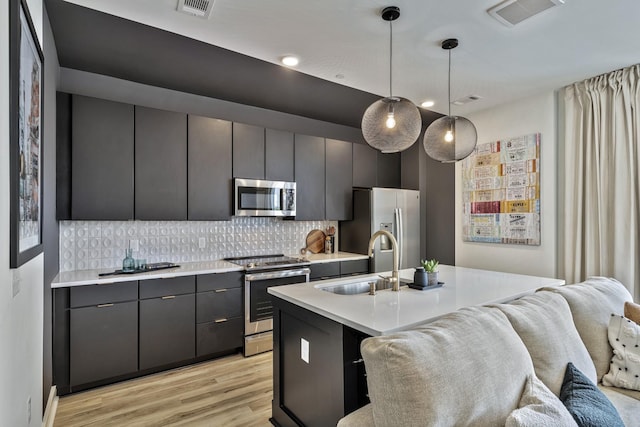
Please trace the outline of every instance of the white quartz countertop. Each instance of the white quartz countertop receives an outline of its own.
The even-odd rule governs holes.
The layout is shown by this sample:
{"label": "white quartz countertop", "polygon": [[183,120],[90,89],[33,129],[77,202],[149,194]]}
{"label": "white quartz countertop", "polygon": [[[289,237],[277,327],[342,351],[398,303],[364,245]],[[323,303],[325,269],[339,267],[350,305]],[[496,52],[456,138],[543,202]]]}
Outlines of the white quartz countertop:
{"label": "white quartz countertop", "polygon": [[[346,278],[268,288],[270,294],[313,312],[372,336],[384,335],[403,330],[410,329],[418,325],[429,322],[464,307],[506,302],[532,293],[543,286],[558,286],[564,284],[564,280],[459,267],[439,265],[439,280],[445,283],[442,287],[423,291],[403,286],[400,292],[394,292],[389,289],[378,291],[373,297],[367,293],[352,295],[342,295],[324,291],[320,288],[351,282],[373,280],[378,278],[377,274],[357,276]],[[400,270],[400,279],[412,282],[414,269]]]}
{"label": "white quartz countertop", "polygon": [[[59,273],[53,281],[50,287],[57,288],[87,285],[115,283],[129,281],[163,278],[168,278],[189,275],[220,273],[245,270],[240,266],[223,260],[214,260],[198,262],[176,262],[179,267],[134,274],[125,274],[105,276],[99,276],[100,273],[106,273],[114,271],[114,269],[79,270]],[[367,259],[366,255],[341,252],[330,254],[308,254],[304,257],[300,255],[289,255],[298,258],[306,258],[312,264],[319,263]]]}

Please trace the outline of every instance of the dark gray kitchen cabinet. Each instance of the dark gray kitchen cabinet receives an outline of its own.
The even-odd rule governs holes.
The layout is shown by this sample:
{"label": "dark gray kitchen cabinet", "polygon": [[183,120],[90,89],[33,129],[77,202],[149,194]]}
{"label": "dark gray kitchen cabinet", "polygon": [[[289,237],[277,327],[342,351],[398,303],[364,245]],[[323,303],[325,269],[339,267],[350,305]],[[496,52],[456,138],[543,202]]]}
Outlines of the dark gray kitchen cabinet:
{"label": "dark gray kitchen cabinet", "polygon": [[377,161],[378,151],[366,144],[353,143],[353,187],[367,187],[369,188],[377,186]]}
{"label": "dark gray kitchen cabinet", "polygon": [[187,118],[186,114],[135,106],[135,218],[142,220],[187,220]]}
{"label": "dark gray kitchen cabinet", "polygon": [[324,138],[319,137],[295,134],[295,180],[297,184],[296,205],[296,220],[323,220],[325,216],[325,142]]}
{"label": "dark gray kitchen cabinet", "polygon": [[244,340],[243,291],[243,274],[239,272],[230,272],[228,273],[197,275],[196,312],[196,356],[198,357],[228,352],[242,347]]}
{"label": "dark gray kitchen cabinet", "polygon": [[242,288],[233,288],[229,289],[218,289],[197,294],[196,311],[197,315],[196,319],[197,323],[203,323],[223,319],[227,319],[242,316]]}
{"label": "dark gray kitchen cabinet", "polygon": [[330,139],[326,139],[325,182],[326,195],[325,210],[325,218],[331,220],[351,220],[353,215],[352,208],[352,143],[348,142]]}
{"label": "dark gray kitchen cabinet", "polygon": [[292,132],[270,129],[266,129],[265,138],[265,179],[279,181],[294,181],[294,135]]}
{"label": "dark gray kitchen cabinet", "polygon": [[364,259],[345,261],[337,262],[339,261],[311,264],[310,281],[315,281],[341,277],[365,274],[369,274],[369,258]]}
{"label": "dark gray kitchen cabinet", "polygon": [[199,116],[189,115],[188,121],[188,220],[229,220],[232,214],[232,122]]}
{"label": "dark gray kitchen cabinet", "polygon": [[[274,425],[287,426],[303,425],[308,426],[324,426],[335,425],[339,419],[368,403],[365,368],[359,350],[360,344],[366,335],[278,298],[274,298],[273,400],[272,405],[272,414]],[[308,353],[306,360],[301,356],[301,340],[307,341]]]}
{"label": "dark gray kitchen cabinet", "polygon": [[162,297],[143,300],[139,301],[140,337],[140,371],[195,358],[195,294],[187,294],[185,295],[166,295]]}
{"label": "dark gray kitchen cabinet", "polygon": [[265,179],[265,128],[239,123],[233,123],[233,176],[240,178]]}
{"label": "dark gray kitchen cabinet", "polygon": [[390,153],[384,154],[378,151],[377,156],[378,156],[377,167],[377,187],[396,188],[401,188],[401,153]]}
{"label": "dark gray kitchen cabinet", "polygon": [[76,95],[72,95],[71,174],[71,218],[78,220],[129,220],[134,218],[134,109],[133,105]]}
{"label": "dark gray kitchen cabinet", "polygon": [[94,306],[70,309],[69,357],[70,387],[89,383],[136,372],[138,368],[138,301],[117,303],[105,303]]}

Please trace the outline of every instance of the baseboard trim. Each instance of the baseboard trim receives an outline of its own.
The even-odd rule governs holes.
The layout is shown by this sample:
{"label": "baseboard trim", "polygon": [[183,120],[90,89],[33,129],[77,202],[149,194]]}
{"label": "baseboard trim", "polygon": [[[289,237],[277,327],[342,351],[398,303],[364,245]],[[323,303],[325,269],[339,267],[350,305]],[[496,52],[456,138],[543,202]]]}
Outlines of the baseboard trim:
{"label": "baseboard trim", "polygon": [[53,427],[59,399],[57,395],[57,389],[55,385],[51,387],[46,406],[43,418],[42,427]]}

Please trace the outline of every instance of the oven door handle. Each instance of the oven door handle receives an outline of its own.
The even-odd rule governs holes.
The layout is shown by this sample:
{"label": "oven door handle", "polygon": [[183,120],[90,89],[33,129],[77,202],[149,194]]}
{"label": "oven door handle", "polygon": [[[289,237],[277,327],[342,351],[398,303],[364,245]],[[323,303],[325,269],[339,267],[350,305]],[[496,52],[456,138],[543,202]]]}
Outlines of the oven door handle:
{"label": "oven door handle", "polygon": [[252,281],[272,279],[306,275],[307,277],[310,273],[310,268],[303,268],[301,269],[276,271],[260,273],[245,274],[245,281]]}

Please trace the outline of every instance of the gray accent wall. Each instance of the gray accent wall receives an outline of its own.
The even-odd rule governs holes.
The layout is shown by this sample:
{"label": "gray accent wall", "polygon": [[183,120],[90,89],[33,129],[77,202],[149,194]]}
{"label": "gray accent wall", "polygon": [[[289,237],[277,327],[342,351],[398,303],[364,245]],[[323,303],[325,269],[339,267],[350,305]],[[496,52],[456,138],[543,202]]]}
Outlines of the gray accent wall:
{"label": "gray accent wall", "polygon": [[53,384],[52,361],[52,298],[51,283],[59,271],[59,230],[56,218],[56,92],[59,80],[59,66],[55,43],[47,12],[45,7],[43,18],[44,38],[44,91],[43,170],[43,244],[44,248],[43,313],[43,378],[42,399],[44,408],[46,404],[50,389]]}

